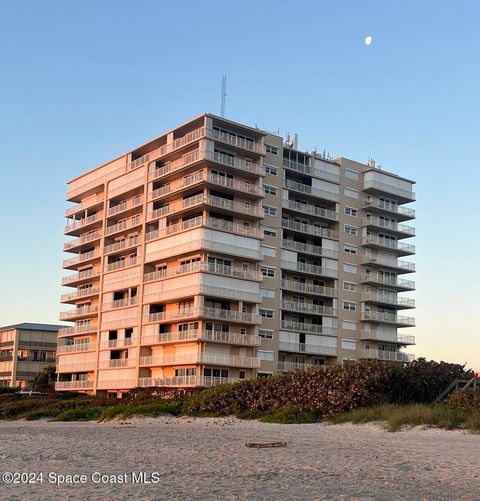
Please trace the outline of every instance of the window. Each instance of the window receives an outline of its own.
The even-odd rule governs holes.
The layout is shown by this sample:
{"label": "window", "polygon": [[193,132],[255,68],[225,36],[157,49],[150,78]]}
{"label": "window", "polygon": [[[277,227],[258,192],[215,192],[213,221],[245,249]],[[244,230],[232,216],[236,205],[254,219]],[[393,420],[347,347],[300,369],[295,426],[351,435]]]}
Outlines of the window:
{"label": "window", "polygon": [[351,254],[356,255],[358,250],[358,248],[357,246],[349,245],[345,245],[344,248],[344,252],[348,254]]}
{"label": "window", "polygon": [[277,188],[273,186],[268,185],[264,185],[265,194],[276,196],[277,194]]}
{"label": "window", "polygon": [[356,290],[357,285],[355,283],[347,282],[343,282],[343,289],[346,291],[353,292],[357,291]]}
{"label": "window", "polygon": [[344,188],[344,194],[346,197],[358,199],[359,198],[359,194],[358,190],[356,190],[348,188]]}
{"label": "window", "polygon": [[258,350],[257,354],[257,358],[261,360],[269,361],[273,361],[274,359],[274,353],[275,352],[271,351]]}
{"label": "window", "polygon": [[265,339],[272,340],[274,336],[274,331],[270,330],[260,329],[258,331],[258,337]]}
{"label": "window", "polygon": [[209,377],[217,377],[228,378],[229,372],[228,370],[223,369],[219,369],[205,368],[204,371],[204,376]]}
{"label": "window", "polygon": [[240,370],[239,373],[239,379],[246,379],[246,372],[244,370]]}
{"label": "window", "polygon": [[266,153],[274,155],[278,155],[278,148],[271,145],[266,144]]}
{"label": "window", "polygon": [[343,301],[343,309],[345,310],[352,311],[356,311],[356,303],[347,301]]}
{"label": "window", "polygon": [[263,227],[264,235],[267,236],[277,237],[277,233],[274,229]]}
{"label": "window", "polygon": [[260,267],[260,272],[261,272],[263,276],[273,278],[275,277],[275,268],[274,268],[263,266]]}
{"label": "window", "polygon": [[347,350],[356,350],[356,341],[350,340],[342,339],[342,349]]}
{"label": "window", "polygon": [[346,206],[344,209],[345,216],[346,215],[348,215],[353,217],[357,217],[358,213],[358,209]]}
{"label": "window", "polygon": [[342,327],[344,330],[348,330],[355,331],[357,328],[357,323],[353,321],[348,321],[344,320],[346,321],[342,321]]}
{"label": "window", "polygon": [[354,180],[358,180],[359,178],[359,172],[347,169],[345,171],[345,178]]}
{"label": "window", "polygon": [[264,212],[265,215],[274,216],[278,215],[277,214],[277,208],[269,206],[263,206]]}
{"label": "window", "polygon": [[262,318],[274,319],[274,310],[261,308],[260,307],[259,311]]}
{"label": "window", "polygon": [[358,228],[355,226],[348,225],[344,225],[344,230],[345,234],[347,234],[355,236],[358,234]]}
{"label": "window", "polygon": [[277,176],[278,174],[278,169],[275,167],[265,164],[264,163],[266,173],[272,175]]}
{"label": "window", "polygon": [[195,376],[196,374],[196,368],[188,368],[184,369],[175,369],[175,375],[176,377],[181,376]]}

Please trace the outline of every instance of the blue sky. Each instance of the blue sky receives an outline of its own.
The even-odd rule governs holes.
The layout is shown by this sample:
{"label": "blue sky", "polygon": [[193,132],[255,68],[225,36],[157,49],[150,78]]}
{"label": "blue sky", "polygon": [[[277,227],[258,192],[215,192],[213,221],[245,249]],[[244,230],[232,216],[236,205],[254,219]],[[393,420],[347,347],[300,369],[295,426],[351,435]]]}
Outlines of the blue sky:
{"label": "blue sky", "polygon": [[[221,74],[228,74],[227,117],[271,131],[298,132],[301,148],[319,150],[365,162],[371,156],[386,169],[417,180],[417,257],[416,328],[407,331],[417,336],[416,355],[461,362],[480,369],[480,334],[472,315],[480,305],[479,271],[477,262],[479,181],[480,35],[478,28],[480,5],[472,1],[351,0],[325,1],[183,1],[109,0],[16,2],[0,1],[0,129],[2,188],[0,219],[4,244],[0,247],[0,325],[23,321],[55,322],[63,305],[59,305],[66,181],[87,170],[204,111],[219,113]],[[366,34],[374,37],[370,48],[362,42]]]}

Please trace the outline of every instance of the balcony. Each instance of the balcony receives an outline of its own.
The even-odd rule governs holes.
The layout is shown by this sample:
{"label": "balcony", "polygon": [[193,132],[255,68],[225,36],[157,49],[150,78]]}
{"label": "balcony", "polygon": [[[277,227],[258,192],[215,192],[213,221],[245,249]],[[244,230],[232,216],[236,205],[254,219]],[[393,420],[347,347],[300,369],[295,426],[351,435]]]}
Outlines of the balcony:
{"label": "balcony", "polygon": [[415,228],[410,226],[387,220],[374,216],[371,216],[362,218],[362,227],[370,227],[388,231],[389,233],[393,233],[399,238],[406,238],[415,236]]}
{"label": "balcony", "polygon": [[340,182],[340,175],[326,170],[322,169],[315,165],[311,166],[300,164],[294,161],[284,158],[283,161],[283,165],[285,168],[293,170],[300,173],[321,178],[331,182],[338,183]]}
{"label": "balcony", "polygon": [[81,203],[67,209],[65,213],[65,217],[69,217],[73,216],[79,212],[82,212],[86,210],[95,206],[103,204],[103,199],[104,201],[103,195],[95,195],[85,199],[81,201]]}
{"label": "balcony", "polygon": [[360,340],[371,340],[385,342],[394,343],[402,345],[415,345],[415,337],[411,336],[396,334],[394,339],[392,341],[392,335],[389,333],[384,333],[380,331],[374,331],[370,330],[366,331],[360,331]]}
{"label": "balcony", "polygon": [[259,228],[253,227],[209,217],[198,216],[196,217],[182,221],[157,230],[151,231],[146,234],[146,241],[150,241],[169,236],[191,229],[200,227],[204,227],[257,239],[263,239],[263,233]]}
{"label": "balcony", "polygon": [[122,338],[104,341],[103,340],[100,344],[100,348],[103,349],[112,349],[128,347],[133,345],[137,340],[135,337],[130,337],[128,338]]}
{"label": "balcony", "polygon": [[87,287],[89,288],[80,289],[74,292],[69,293],[61,295],[61,303],[68,303],[76,301],[79,299],[95,296],[99,294],[100,289],[97,287]]}
{"label": "balcony", "polygon": [[243,379],[199,376],[177,376],[179,377],[165,378],[139,378],[138,382],[138,386],[143,387],[193,387],[197,386],[202,387],[211,387],[219,384],[234,383],[241,381],[245,381]]}
{"label": "balcony", "polygon": [[133,388],[137,386],[138,379],[134,378],[126,378],[124,379],[116,378],[111,380],[99,380],[97,383],[97,390],[101,389],[108,390],[125,390]]}
{"label": "balcony", "polygon": [[390,257],[378,255],[371,255],[367,256],[362,256],[362,263],[369,266],[378,268],[390,269],[395,271],[398,273],[408,273],[415,272],[415,264],[407,261],[399,260],[395,256]]}
{"label": "balcony", "polygon": [[300,213],[304,215],[306,214],[312,216],[325,220],[337,222],[339,219],[339,214],[334,211],[321,208],[311,204],[297,202],[292,200],[282,200],[282,208],[290,210]]}
{"label": "balcony", "polygon": [[125,212],[131,209],[137,208],[143,204],[143,196],[135,196],[112,207],[107,210],[107,217],[113,216],[117,214]]}
{"label": "balcony", "polygon": [[111,244],[104,247],[104,254],[108,254],[128,249],[134,247],[138,246],[140,243],[140,237],[137,235]]}
{"label": "balcony", "polygon": [[131,367],[135,365],[134,361],[127,358],[121,358],[123,359],[118,359],[100,360],[99,363],[99,369],[122,368],[127,367]]}
{"label": "balcony", "polygon": [[90,372],[94,370],[96,366],[96,362],[94,361],[71,363],[67,363],[68,357],[63,357],[59,359],[59,362],[56,367],[56,373],[65,373],[86,372]]}
{"label": "balcony", "polygon": [[338,259],[339,256],[337,251],[314,245],[297,242],[292,240],[282,239],[282,247],[286,249],[295,251],[300,253],[323,257],[333,259]]}
{"label": "balcony", "polygon": [[61,354],[70,353],[80,353],[92,351],[96,350],[96,343],[76,343],[72,344],[62,345],[58,346],[56,351],[57,355]]}
{"label": "balcony", "polygon": [[282,260],[281,265],[282,269],[290,270],[310,275],[328,277],[333,278],[337,278],[338,274],[338,270],[331,268],[298,262],[295,262]]}
{"label": "balcony", "polygon": [[228,332],[192,330],[188,331],[172,332],[167,333],[142,336],[142,345],[159,345],[182,342],[193,342],[198,341],[215,343],[241,345],[246,346],[261,346],[261,340],[255,335],[242,334],[239,332]]}
{"label": "balcony", "polygon": [[117,233],[137,227],[142,225],[142,220],[139,216],[135,218],[131,218],[126,221],[121,221],[112,225],[106,227],[105,234],[106,236],[110,236]]}
{"label": "balcony", "polygon": [[260,282],[263,280],[263,276],[259,271],[255,270],[244,269],[239,267],[224,266],[213,263],[209,263],[204,261],[197,261],[187,265],[171,267],[165,270],[160,270],[144,274],[144,281],[149,282],[158,280],[162,280],[175,277],[179,275],[201,272],[209,273],[226,277]]}
{"label": "balcony", "polygon": [[102,311],[110,310],[112,309],[123,308],[137,305],[138,303],[138,298],[136,297],[131,297],[129,298],[125,298],[102,304]]}
{"label": "balcony", "polygon": [[83,334],[92,333],[97,333],[98,326],[94,324],[85,324],[83,325],[78,325],[59,329],[58,333],[58,337],[69,337]]}
{"label": "balcony", "polygon": [[366,312],[368,311],[361,311],[361,320],[372,323],[382,323],[394,325],[400,327],[415,327],[415,320],[413,317],[399,316],[395,314],[391,313],[382,312],[374,311]]}
{"label": "balcony", "polygon": [[72,310],[64,311],[60,313],[60,320],[71,320],[76,319],[83,318],[95,315],[98,313],[98,306],[85,306]]}
{"label": "balcony", "polygon": [[367,235],[362,238],[362,245],[366,247],[373,248],[386,249],[395,253],[395,254],[403,256],[415,254],[415,246],[394,240],[382,238],[376,235]]}
{"label": "balcony", "polygon": [[281,301],[281,310],[292,311],[298,313],[302,313],[314,315],[331,316],[337,316],[337,312],[336,308],[325,306],[315,305],[313,304],[295,301]]}
{"label": "balcony", "polygon": [[195,308],[185,308],[173,311],[155,313],[144,316],[144,322],[160,322],[180,320],[191,318],[205,318],[223,320],[236,323],[261,324],[262,319],[258,314],[250,313],[206,307],[197,307]]}
{"label": "balcony", "polygon": [[55,391],[74,390],[84,390],[93,389],[94,382],[90,380],[91,381],[60,381],[55,383]]}
{"label": "balcony", "polygon": [[189,153],[176,160],[170,161],[159,167],[155,167],[154,170],[151,170],[148,175],[148,180],[153,181],[167,175],[171,173],[177,172],[204,159],[204,152],[199,150],[194,151]]}
{"label": "balcony", "polygon": [[68,235],[71,234],[78,234],[86,230],[90,226],[96,223],[101,222],[102,218],[101,219],[101,214],[97,213],[77,220],[73,220],[72,223],[67,225],[64,229],[64,233]]}
{"label": "balcony", "polygon": [[387,213],[394,216],[399,220],[403,221],[413,219],[415,218],[415,210],[385,201],[375,197],[371,197],[371,198],[363,201],[363,208],[368,210],[377,212],[382,213]]}
{"label": "balcony", "polygon": [[313,367],[320,368],[324,368],[324,365],[305,363],[279,361],[278,364],[278,368],[279,372],[287,372],[299,370],[305,370],[309,369]]}
{"label": "balcony", "polygon": [[101,330],[111,330],[120,329],[126,327],[132,327],[137,325],[139,320],[136,315],[128,318],[118,318],[114,320],[106,321],[102,321],[101,326]]}
{"label": "balcony", "polygon": [[105,264],[104,269],[104,273],[115,271],[129,267],[137,265],[139,262],[138,256],[133,256],[133,257],[121,259],[121,260],[110,263]]}
{"label": "balcony", "polygon": [[339,194],[334,192],[318,188],[291,180],[286,179],[288,180],[284,180],[284,188],[317,198],[329,201],[338,202],[339,200]]}
{"label": "balcony", "polygon": [[385,276],[381,274],[370,273],[368,274],[363,274],[361,279],[362,283],[372,285],[385,285],[394,288],[398,290],[406,291],[410,291],[415,290],[415,282],[413,281],[406,280],[395,277]]}
{"label": "balcony", "polygon": [[317,345],[312,344],[300,343],[289,342],[279,341],[279,350],[283,351],[316,355],[333,356],[337,356],[337,348],[334,346]]}
{"label": "balcony", "polygon": [[62,285],[72,285],[76,284],[80,285],[83,282],[87,282],[91,280],[95,277],[99,277],[101,271],[97,269],[88,269],[86,270],[80,271],[72,275],[62,278]]}
{"label": "balcony", "polygon": [[75,239],[68,242],[64,243],[63,250],[66,251],[71,251],[80,247],[84,245],[93,243],[95,241],[100,239],[102,235],[100,231],[94,231]]}
{"label": "balcony", "polygon": [[101,255],[99,250],[90,251],[85,253],[79,254],[75,257],[63,261],[63,269],[71,269],[76,267],[77,265],[86,263],[93,260],[100,258]]}
{"label": "balcony", "polygon": [[331,336],[337,336],[337,329],[333,327],[328,327],[321,325],[314,324],[310,324],[299,322],[281,320],[281,329],[290,331],[306,333],[313,334],[317,334]]}
{"label": "balcony", "polygon": [[336,231],[311,224],[307,224],[295,221],[282,218],[282,228],[290,230],[299,233],[306,234],[318,237],[331,239],[338,240],[339,236],[337,231]]}
{"label": "balcony", "polygon": [[[416,196],[414,192],[410,190],[397,187],[391,185],[387,183],[382,182],[376,179],[364,179],[363,186],[363,190],[369,192],[392,195],[399,200],[400,203],[406,203],[411,202],[416,200]],[[373,174],[377,174],[376,172]]]}
{"label": "balcony", "polygon": [[287,290],[298,292],[305,294],[317,295],[321,296],[330,297],[334,298],[338,296],[337,290],[333,288],[316,285],[289,280],[281,280],[281,288]]}
{"label": "balcony", "polygon": [[[82,184],[78,183],[76,187],[69,189],[67,193],[66,200],[74,202],[81,202],[81,198],[85,198],[87,194],[93,191],[98,191],[103,190],[103,187],[106,182],[119,176],[126,173],[126,165],[119,168],[104,175],[90,181],[83,182]],[[99,194],[98,196],[103,196]]]}
{"label": "balcony", "polygon": [[206,128],[206,137],[215,141],[230,145],[246,151],[250,153],[255,153],[259,155],[265,155],[265,145],[257,143],[252,140],[248,140],[242,137],[240,137],[232,133],[228,134],[218,130],[214,129]]}
{"label": "balcony", "polygon": [[370,303],[383,304],[391,305],[400,309],[406,309],[415,308],[415,300],[408,298],[400,297],[395,294],[390,294],[386,293],[369,291],[370,292],[363,292],[361,298],[362,296],[362,301]]}
{"label": "balcony", "polygon": [[254,357],[244,356],[227,355],[223,354],[193,353],[191,354],[161,356],[152,356],[140,357],[140,366],[158,366],[181,365],[203,364],[227,366],[247,368],[260,368],[260,360]]}
{"label": "balcony", "polygon": [[407,363],[412,362],[415,358],[413,354],[408,354],[400,352],[395,352],[378,350],[374,349],[368,349],[366,350],[361,350],[360,354],[360,358],[369,359],[376,359],[380,360],[402,362]]}

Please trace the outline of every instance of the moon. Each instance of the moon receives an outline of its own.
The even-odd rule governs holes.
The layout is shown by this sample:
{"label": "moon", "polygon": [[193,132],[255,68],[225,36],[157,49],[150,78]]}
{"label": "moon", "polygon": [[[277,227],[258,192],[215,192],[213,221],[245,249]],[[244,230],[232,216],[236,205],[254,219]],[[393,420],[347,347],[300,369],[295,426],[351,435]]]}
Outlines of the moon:
{"label": "moon", "polygon": [[369,35],[365,37],[364,42],[366,46],[370,46],[372,42],[372,36]]}

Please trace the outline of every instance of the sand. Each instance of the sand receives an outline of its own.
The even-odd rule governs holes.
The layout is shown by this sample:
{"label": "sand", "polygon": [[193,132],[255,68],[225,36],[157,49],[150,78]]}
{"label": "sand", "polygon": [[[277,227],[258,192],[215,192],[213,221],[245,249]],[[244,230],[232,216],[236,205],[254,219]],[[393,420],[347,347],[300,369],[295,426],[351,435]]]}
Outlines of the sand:
{"label": "sand", "polygon": [[[265,500],[305,499],[366,500],[480,500],[480,436],[457,431],[450,432],[431,429],[419,429],[390,433],[375,425],[328,425],[324,424],[280,425],[230,419],[210,419],[174,418],[142,419],[136,418],[126,422],[116,421],[105,423],[0,422],[0,472],[44,472],[43,483],[0,485],[0,500],[85,500],[138,499],[142,500],[175,499],[227,500],[240,499]],[[245,447],[245,442],[281,442],[288,442],[287,448],[253,449]],[[75,479],[58,486],[52,482],[63,480],[59,475],[85,475],[86,483],[75,483]],[[152,483],[134,483],[132,473],[143,473]],[[116,475],[116,479],[123,478],[126,483],[111,483],[110,478],[100,480],[100,475]]]}

